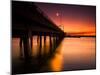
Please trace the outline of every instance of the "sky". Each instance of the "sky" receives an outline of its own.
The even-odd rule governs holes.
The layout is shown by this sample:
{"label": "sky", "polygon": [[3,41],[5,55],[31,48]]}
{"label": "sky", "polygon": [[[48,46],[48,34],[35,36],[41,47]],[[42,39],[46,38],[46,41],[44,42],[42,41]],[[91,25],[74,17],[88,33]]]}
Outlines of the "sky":
{"label": "sky", "polygon": [[91,6],[81,5],[77,5],[61,4],[57,4],[51,3],[53,4],[49,3],[36,3],[36,4],[49,18],[58,26],[63,30],[65,31],[63,32],[70,33],[76,33],[80,34],[78,33],[83,34],[83,33],[85,34],[86,32],[86,35],[96,35],[96,6]]}

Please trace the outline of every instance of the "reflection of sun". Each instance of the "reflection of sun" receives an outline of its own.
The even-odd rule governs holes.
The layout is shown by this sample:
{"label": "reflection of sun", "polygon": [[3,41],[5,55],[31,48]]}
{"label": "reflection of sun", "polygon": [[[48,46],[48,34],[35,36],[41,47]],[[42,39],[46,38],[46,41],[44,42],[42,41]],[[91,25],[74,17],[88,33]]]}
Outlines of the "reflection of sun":
{"label": "reflection of sun", "polygon": [[62,67],[61,63],[62,64],[61,58],[62,59],[60,55],[58,54],[56,54],[54,58],[55,59],[52,59],[50,63],[51,69],[53,71],[61,71]]}
{"label": "reflection of sun", "polygon": [[62,41],[61,44],[59,46],[58,48],[57,46],[56,53],[53,59],[51,60],[50,65],[52,71],[61,71],[62,69],[62,50],[61,52],[62,46]]}

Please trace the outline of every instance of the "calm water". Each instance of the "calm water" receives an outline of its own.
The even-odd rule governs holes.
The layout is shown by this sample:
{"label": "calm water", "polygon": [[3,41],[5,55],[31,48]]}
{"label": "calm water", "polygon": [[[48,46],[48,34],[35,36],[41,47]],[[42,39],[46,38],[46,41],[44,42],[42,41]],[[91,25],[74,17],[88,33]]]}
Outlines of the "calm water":
{"label": "calm water", "polygon": [[[95,56],[96,52],[96,45],[95,47],[96,43],[95,38],[89,37],[90,38],[86,37],[87,38],[83,37],[85,38],[64,38],[57,48],[56,49],[56,50],[52,56],[53,57],[48,58],[47,62],[43,62],[45,64],[43,66],[38,68],[39,67],[36,67],[36,65],[34,66],[37,68],[34,68],[32,69],[34,73],[35,72],[40,72],[55,71],[61,71],[76,70],[92,69],[95,69],[96,65],[96,54]],[[21,66],[21,63],[17,63],[18,61],[22,61],[23,60],[19,59],[20,55],[20,51],[19,44],[20,39],[18,38],[13,38],[12,41],[12,59],[14,63],[12,64],[18,64],[16,65],[20,64]],[[47,36],[46,45],[44,48],[44,44],[42,44],[41,55],[45,55],[43,56],[46,57],[50,51],[51,48],[49,44],[49,40]],[[33,39],[32,55],[34,57],[36,57],[38,54],[38,49],[39,49],[37,40],[35,39],[37,39],[36,35]],[[43,59],[39,62],[39,64],[42,63],[42,61],[46,61]],[[34,59],[33,62],[34,63],[38,60]]]}

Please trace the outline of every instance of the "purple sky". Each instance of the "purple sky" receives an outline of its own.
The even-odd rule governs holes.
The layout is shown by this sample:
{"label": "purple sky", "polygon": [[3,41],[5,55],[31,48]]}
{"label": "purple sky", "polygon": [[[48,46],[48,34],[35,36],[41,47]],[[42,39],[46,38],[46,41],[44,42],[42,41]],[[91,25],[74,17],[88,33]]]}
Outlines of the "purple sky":
{"label": "purple sky", "polygon": [[[61,25],[61,29],[64,25],[64,31],[67,32],[91,32],[95,33],[96,23],[96,6],[91,6],[75,5],[61,4],[47,3],[36,3],[36,4],[45,14],[49,16],[52,21],[56,24],[57,24],[57,26]],[[59,16],[56,15],[58,12]]]}

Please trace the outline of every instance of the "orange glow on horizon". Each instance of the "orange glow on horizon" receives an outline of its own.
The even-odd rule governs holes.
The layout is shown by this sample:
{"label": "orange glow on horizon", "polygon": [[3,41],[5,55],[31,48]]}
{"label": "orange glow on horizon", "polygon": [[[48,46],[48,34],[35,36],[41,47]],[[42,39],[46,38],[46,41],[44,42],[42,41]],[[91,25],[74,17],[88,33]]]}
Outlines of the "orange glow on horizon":
{"label": "orange glow on horizon", "polygon": [[[62,23],[60,23],[60,19],[58,18],[59,16],[56,16],[56,17],[51,18],[54,22],[59,27],[59,25],[61,25],[62,24],[63,27],[64,27],[64,32],[66,32],[66,33],[73,33],[74,32],[75,33],[87,32],[88,33],[88,32],[93,32],[93,33],[86,34],[86,35],[93,35],[94,36],[96,35],[96,26],[94,22],[91,22],[91,21],[84,21],[84,20],[79,20],[77,19],[75,20],[75,19],[62,19]],[[85,35],[85,34],[84,35]]]}

